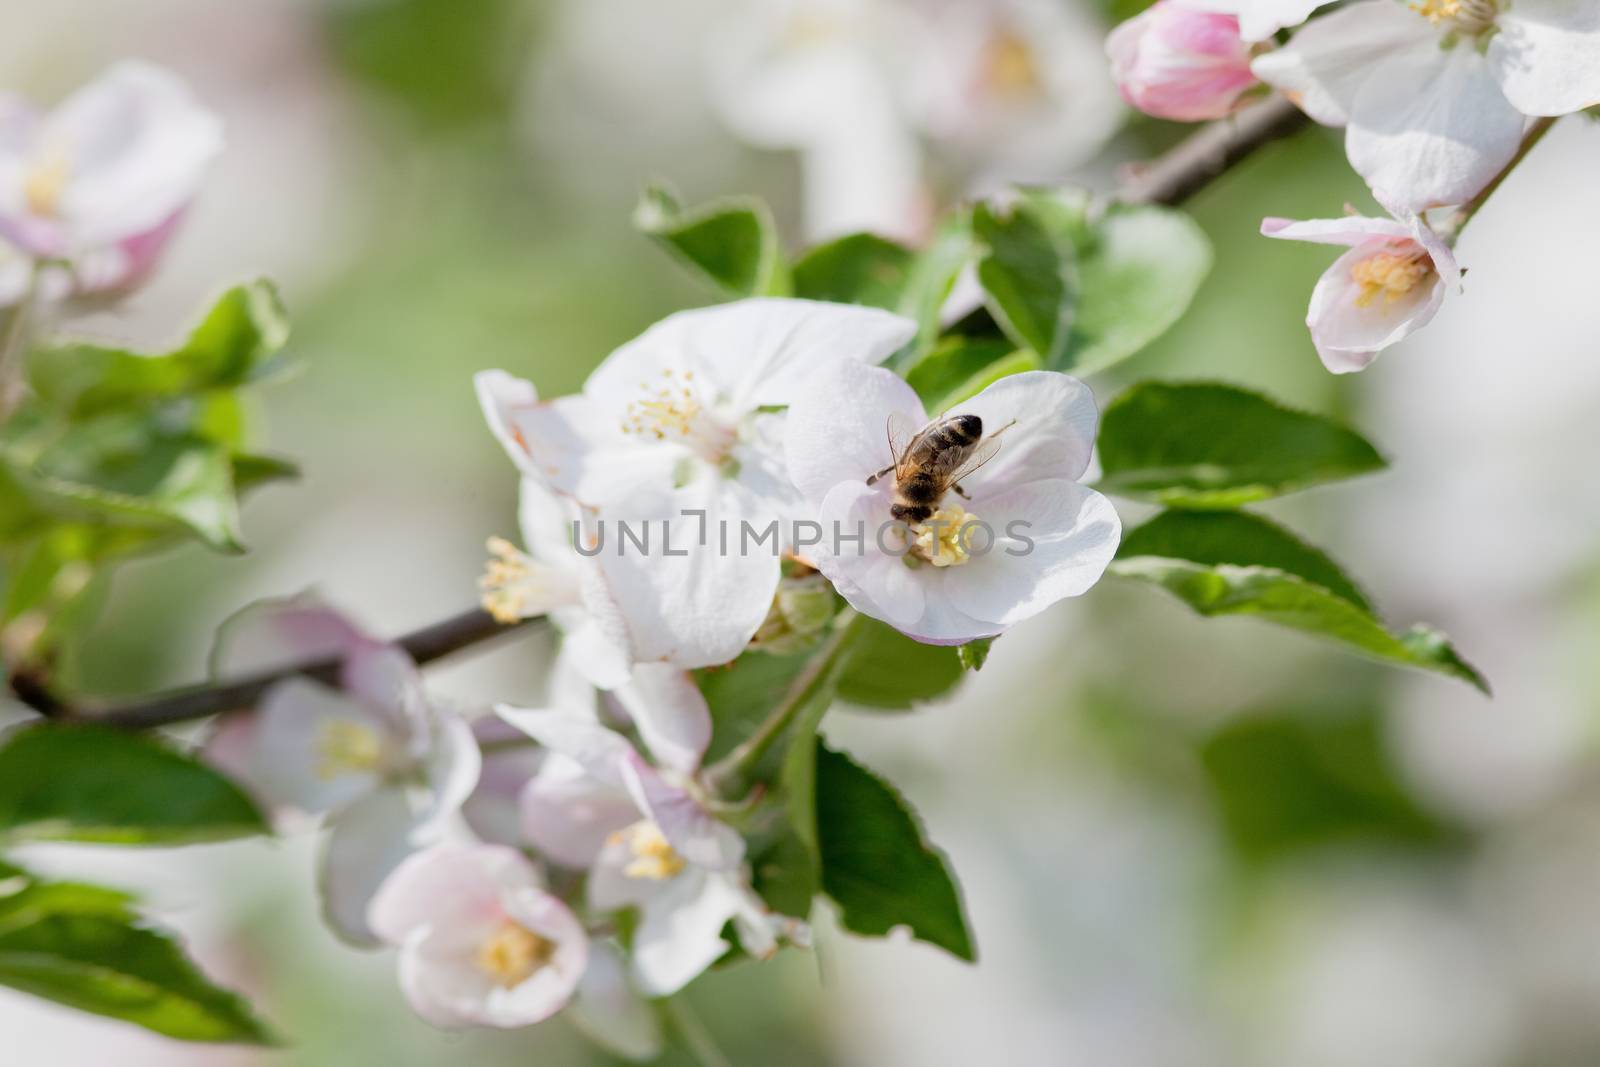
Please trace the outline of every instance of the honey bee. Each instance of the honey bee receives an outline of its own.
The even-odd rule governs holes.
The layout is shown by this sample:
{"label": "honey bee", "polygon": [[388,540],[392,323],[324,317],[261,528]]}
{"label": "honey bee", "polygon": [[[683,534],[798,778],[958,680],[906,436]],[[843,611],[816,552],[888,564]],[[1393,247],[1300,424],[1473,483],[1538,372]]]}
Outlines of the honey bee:
{"label": "honey bee", "polygon": [[971,414],[941,416],[916,433],[912,432],[913,422],[897,413],[890,415],[887,427],[892,463],[866,480],[869,486],[893,471],[895,499],[889,510],[892,518],[913,525],[926,521],[934,513],[947,491],[954,491],[964,498],[968,497],[959,482],[990,460],[1000,448],[1000,436],[1015,420],[985,437],[981,417]]}

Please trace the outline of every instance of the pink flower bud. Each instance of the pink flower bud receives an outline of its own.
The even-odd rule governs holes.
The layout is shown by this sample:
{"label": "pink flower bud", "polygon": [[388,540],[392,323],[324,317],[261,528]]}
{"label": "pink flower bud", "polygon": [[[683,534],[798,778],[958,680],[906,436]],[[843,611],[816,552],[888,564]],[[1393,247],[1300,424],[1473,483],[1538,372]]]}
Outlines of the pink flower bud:
{"label": "pink flower bud", "polygon": [[1241,39],[1238,19],[1232,15],[1197,10],[1177,0],[1159,0],[1150,9],[1116,27],[1107,38],[1106,47],[1117,86],[1128,103],[1151,116],[1181,121],[1199,121],[1224,117],[1236,107],[1242,94],[1258,82],[1250,70],[1251,48]]}

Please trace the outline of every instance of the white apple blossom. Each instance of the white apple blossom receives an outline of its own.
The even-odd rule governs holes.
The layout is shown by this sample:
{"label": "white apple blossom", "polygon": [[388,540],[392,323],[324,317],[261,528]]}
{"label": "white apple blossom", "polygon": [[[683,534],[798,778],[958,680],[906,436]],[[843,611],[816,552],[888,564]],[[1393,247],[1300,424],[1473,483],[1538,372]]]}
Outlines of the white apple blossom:
{"label": "white apple blossom", "polygon": [[892,519],[896,479],[890,474],[869,485],[867,480],[895,462],[886,429],[892,415],[919,429],[930,421],[918,396],[903,380],[879,368],[848,365],[792,404],[787,431],[788,469],[823,529],[812,560],[854,607],[925,643],[956,644],[996,635],[1065,597],[1082,594],[1100,578],[1120,539],[1119,517],[1107,499],[1077,482],[1089,464],[1098,418],[1092,395],[1082,383],[1061,373],[1034,371],[1005,377],[948,414],[978,416],[985,434],[1001,433],[997,455],[960,483],[964,498],[951,490],[928,521],[910,526]]}
{"label": "white apple blossom", "polygon": [[729,949],[720,932],[732,920],[744,950],[763,958],[776,950],[779,933],[798,941],[805,938],[803,925],[773,916],[749,886],[744,864],[745,846],[740,834],[705,810],[692,774],[653,769],[623,737],[582,712],[571,709],[522,709],[500,706],[496,712],[550,750],[545,765],[523,793],[524,834],[544,855],[561,866],[588,867],[589,906],[602,913],[637,906],[640,920],[632,944],[632,973],[639,989],[650,996],[667,995],[681,988]]}
{"label": "white apple blossom", "polygon": [[566,1007],[578,988],[590,960],[589,940],[581,923],[565,903],[542,888],[538,871],[521,853],[500,845],[439,845],[413,855],[396,868],[373,899],[368,922],[381,941],[400,949],[399,971],[402,988],[413,1009],[427,1021],[444,1028],[479,1026],[517,1028],[543,1021]]}
{"label": "white apple blossom", "polygon": [[[801,503],[783,470],[780,409],[812,378],[827,375],[834,363],[879,362],[913,338],[917,326],[907,319],[874,309],[800,300],[756,298],[672,315],[613,353],[590,376],[581,394],[540,401],[531,386],[500,375],[482,379],[491,427],[523,473],[576,502],[600,524],[592,550],[624,628],[605,621],[608,634],[625,628],[632,661],[688,668],[724,663],[737,656],[766,617],[781,574],[776,543],[743,544],[742,529],[784,528]],[[622,541],[622,521],[646,532],[647,546]],[[604,616],[597,599],[586,602],[591,619]]]}
{"label": "white apple blossom", "polygon": [[1431,321],[1450,290],[1458,287],[1461,275],[1449,246],[1419,218],[1408,220],[1349,216],[1335,219],[1296,221],[1277,218],[1264,219],[1260,231],[1270,237],[1350,247],[1323,274],[1312,293],[1307,320],[1317,352],[1327,368],[1336,374],[1362,370],[1383,350]]}
{"label": "white apple blossom", "polygon": [[1515,157],[1529,116],[1557,116],[1600,103],[1600,4],[1583,0],[1427,0],[1407,6],[1393,0],[1361,0],[1306,25],[1285,47],[1258,57],[1252,66],[1259,77],[1289,94],[1310,117],[1326,125],[1346,127],[1346,155],[1382,204],[1394,214],[1410,214],[1436,206],[1465,203],[1478,193]]}
{"label": "white apple blossom", "polygon": [[414,664],[402,649],[365,635],[336,612],[309,599],[263,603],[236,615],[221,631],[215,663],[218,674],[236,675],[241,662],[256,671],[317,662],[336,664],[337,686],[297,675],[276,683],[263,696],[254,711],[225,716],[204,748],[207,758],[241,783],[272,813],[326,816],[329,833],[319,860],[319,885],[325,917],[337,934],[355,944],[371,944],[375,937],[366,924],[367,903],[389,872],[415,849],[439,837],[475,787],[480,769],[480,752],[465,721],[430,702]]}
{"label": "white apple blossom", "polygon": [[45,115],[15,97],[0,100],[0,235],[29,257],[51,265],[42,283],[46,297],[126,288],[142,278],[166,244],[223,142],[220,120],[197,103],[188,88],[173,74],[146,62],[120,62]]}

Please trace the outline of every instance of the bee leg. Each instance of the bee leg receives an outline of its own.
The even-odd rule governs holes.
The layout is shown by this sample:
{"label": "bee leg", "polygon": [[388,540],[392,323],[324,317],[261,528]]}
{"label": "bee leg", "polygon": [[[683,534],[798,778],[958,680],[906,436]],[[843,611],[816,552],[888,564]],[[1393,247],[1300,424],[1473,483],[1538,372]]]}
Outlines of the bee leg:
{"label": "bee leg", "polygon": [[972,498],[961,486],[960,484],[955,484],[950,487],[962,498],[970,502]]}
{"label": "bee leg", "polygon": [[871,476],[867,479],[865,484],[870,485],[874,484],[885,475],[894,470],[894,466],[892,465],[882,469]]}

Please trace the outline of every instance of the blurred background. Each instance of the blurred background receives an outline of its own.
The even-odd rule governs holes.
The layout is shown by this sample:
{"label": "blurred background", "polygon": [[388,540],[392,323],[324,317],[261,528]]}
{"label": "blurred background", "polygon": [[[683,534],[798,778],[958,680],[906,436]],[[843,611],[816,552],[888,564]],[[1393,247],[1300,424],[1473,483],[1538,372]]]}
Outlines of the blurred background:
{"label": "blurred background", "polygon": [[[1008,636],[955,700],[901,715],[837,709],[825,732],[903,787],[962,879],[981,960],[969,967],[921,943],[846,939],[819,910],[817,951],[709,974],[690,995],[735,1064],[1041,1064],[1104,1067],[1573,1067],[1600,1062],[1600,655],[1600,485],[1589,468],[1600,451],[1600,306],[1592,291],[1600,199],[1580,195],[1574,174],[1594,174],[1593,132],[1577,117],[1559,125],[1472,225],[1459,248],[1468,282],[1432,325],[1353,380],[1322,370],[1301,320],[1329,251],[1259,239],[1260,216],[1327,217],[1369,202],[1331,133],[1316,130],[1262,152],[1189,205],[1216,243],[1216,268],[1179,327],[1142,355],[1091,381],[1102,402],[1142,376],[1230,380],[1353,422],[1391,457],[1390,472],[1271,506],[1363,579],[1392,624],[1437,623],[1496,685],[1493,701],[1452,680],[1388,669],[1248,620],[1200,621],[1170,597],[1110,580]],[[293,317],[300,377],[265,393],[261,417],[271,449],[300,461],[306,477],[249,501],[246,558],[186,549],[120,571],[108,610],[73,667],[78,690],[113,697],[199,679],[214,625],[250,600],[316,586],[380,633],[398,633],[470,605],[487,534],[513,534],[515,477],[480,422],[469,375],[494,366],[534,379],[547,396],[572,390],[609,350],[667,312],[710,299],[628,224],[640,183],[665,177],[691,202],[740,191],[766,196],[793,244],[863,225],[913,240],[943,203],[1015,179],[1113,185],[1119,165],[1155,154],[1182,131],[1123,113],[1099,58],[1103,31],[1138,5],[1069,0],[932,1],[885,62],[862,4],[723,0],[56,0],[8,8],[0,84],[49,101],[130,55],[170,65],[227,121],[229,146],[163,270],[121,314],[78,323],[83,330],[152,343],[171,338],[224,283],[264,273],[280,282]],[[310,881],[314,836],[162,852],[33,848],[28,865],[139,888],[216,975],[252,992],[292,1044],[272,1053],[184,1046],[0,989],[6,1063],[277,1066],[607,1062],[561,1020],[522,1032],[443,1035],[413,1018],[394,982],[392,958],[343,949],[317,923]],[[431,672],[438,690],[468,708],[534,695],[548,649],[526,638]]]}

